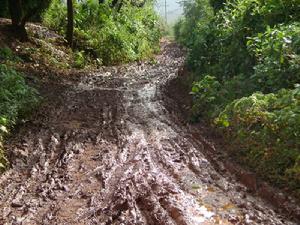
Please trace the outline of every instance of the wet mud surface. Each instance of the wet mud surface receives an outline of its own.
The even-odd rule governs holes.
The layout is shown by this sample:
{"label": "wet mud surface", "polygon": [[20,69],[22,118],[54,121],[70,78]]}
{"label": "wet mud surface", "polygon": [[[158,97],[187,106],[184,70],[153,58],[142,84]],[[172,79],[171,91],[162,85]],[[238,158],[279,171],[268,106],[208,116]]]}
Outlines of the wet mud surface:
{"label": "wet mud surface", "polygon": [[20,127],[16,135],[9,140],[6,147],[13,167],[0,177],[0,224],[22,224],[26,225],[45,224],[79,224],[123,225],[136,224],[165,225],[222,224],[296,224],[274,211],[272,207],[259,198],[248,193],[247,188],[233,178],[228,171],[218,172],[208,158],[203,153],[207,145],[196,137],[179,118],[174,101],[169,100],[161,91],[166,83],[176,77],[177,71],[184,59],[179,49],[174,44],[164,43],[161,55],[156,56],[157,63],[136,63],[127,66],[102,68],[99,72],[80,76],[74,81],[45,85],[43,91],[49,100],[36,114],[33,120]]}

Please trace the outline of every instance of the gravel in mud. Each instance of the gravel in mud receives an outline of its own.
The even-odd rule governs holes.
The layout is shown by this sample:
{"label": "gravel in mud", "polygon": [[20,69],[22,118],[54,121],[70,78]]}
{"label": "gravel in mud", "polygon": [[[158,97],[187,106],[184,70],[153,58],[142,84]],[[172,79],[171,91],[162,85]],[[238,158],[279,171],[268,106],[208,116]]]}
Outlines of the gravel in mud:
{"label": "gravel in mud", "polygon": [[257,197],[248,193],[246,188],[227,173],[220,174],[202,152],[206,145],[191,134],[188,127],[179,122],[175,104],[173,112],[166,109],[163,95],[161,89],[168,81],[175,78],[178,68],[182,65],[184,58],[179,49],[173,44],[165,42],[162,47],[162,53],[156,57],[156,63],[136,63],[125,66],[104,68],[92,74],[81,75],[77,81],[49,85],[43,88],[49,101],[37,113],[32,121],[19,128],[17,133],[6,145],[13,167],[0,177],[0,224],[20,224],[25,225],[46,224],[99,224],[103,225],[118,224],[180,225],[209,224],[295,224],[279,214],[270,206]]}

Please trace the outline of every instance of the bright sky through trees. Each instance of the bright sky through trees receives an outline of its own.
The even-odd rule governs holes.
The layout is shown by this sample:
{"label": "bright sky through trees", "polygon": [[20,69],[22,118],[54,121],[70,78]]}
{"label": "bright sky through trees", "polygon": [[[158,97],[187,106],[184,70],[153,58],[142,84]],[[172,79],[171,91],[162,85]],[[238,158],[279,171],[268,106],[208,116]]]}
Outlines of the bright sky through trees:
{"label": "bright sky through trees", "polygon": [[[182,14],[182,7],[179,2],[181,1],[179,0],[166,0],[167,8],[167,20],[169,24],[172,23],[174,23]],[[156,8],[159,13],[162,17],[163,18],[165,18],[165,0],[158,0]]]}

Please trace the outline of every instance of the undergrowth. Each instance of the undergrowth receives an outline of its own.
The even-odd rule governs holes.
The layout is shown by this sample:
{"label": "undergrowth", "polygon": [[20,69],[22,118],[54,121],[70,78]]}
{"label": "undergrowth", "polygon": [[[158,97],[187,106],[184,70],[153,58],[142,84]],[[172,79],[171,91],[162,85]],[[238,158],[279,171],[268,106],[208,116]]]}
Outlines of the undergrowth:
{"label": "undergrowth", "polygon": [[299,0],[284,0],[280,1],[268,0],[191,0],[184,3],[184,16],[175,26],[175,35],[178,42],[189,49],[187,64],[190,69],[197,77],[193,84],[192,92],[194,100],[193,110],[193,120],[207,119],[226,136],[233,149],[232,154],[259,174],[275,184],[281,186],[288,186],[300,194],[300,142],[300,101],[299,94],[300,72],[300,7]]}
{"label": "undergrowth", "polygon": [[[75,67],[83,67],[87,58],[96,59],[99,64],[118,64],[142,59],[150,57],[159,49],[160,29],[158,17],[154,11],[153,2],[149,0],[144,7],[136,7],[125,1],[120,11],[110,7],[109,0],[105,3],[99,4],[100,1],[90,0],[81,2],[74,1],[75,13],[75,25],[74,36],[75,48],[77,52],[75,55]],[[65,4],[59,0],[53,0],[49,8],[44,14],[43,21],[46,26],[57,31],[61,34],[65,35],[66,19],[67,10]]]}

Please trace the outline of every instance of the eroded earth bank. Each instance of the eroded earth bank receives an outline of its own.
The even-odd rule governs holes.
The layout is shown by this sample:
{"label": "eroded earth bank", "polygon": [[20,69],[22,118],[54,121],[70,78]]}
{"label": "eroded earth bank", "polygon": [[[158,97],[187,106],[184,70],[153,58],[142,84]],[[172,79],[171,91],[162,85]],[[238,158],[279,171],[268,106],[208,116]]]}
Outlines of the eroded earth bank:
{"label": "eroded earth bank", "polygon": [[164,43],[161,54],[156,57],[157,63],[135,63],[127,66],[103,68],[96,73],[79,75],[74,79],[66,79],[62,82],[51,81],[42,85],[42,92],[47,101],[30,121],[19,128],[16,135],[9,140],[6,147],[13,167],[0,177],[0,224],[22,224],[26,225],[45,224],[121,224],[183,225],[198,224],[296,224],[276,213],[272,207],[260,199],[249,194],[244,186],[239,183],[227,172],[219,173],[203,153],[206,145],[192,134],[188,126],[181,123],[175,106],[165,107],[166,104],[172,104],[162,92],[162,87],[171,79],[175,78],[178,70],[184,59],[180,51],[174,44]]}

